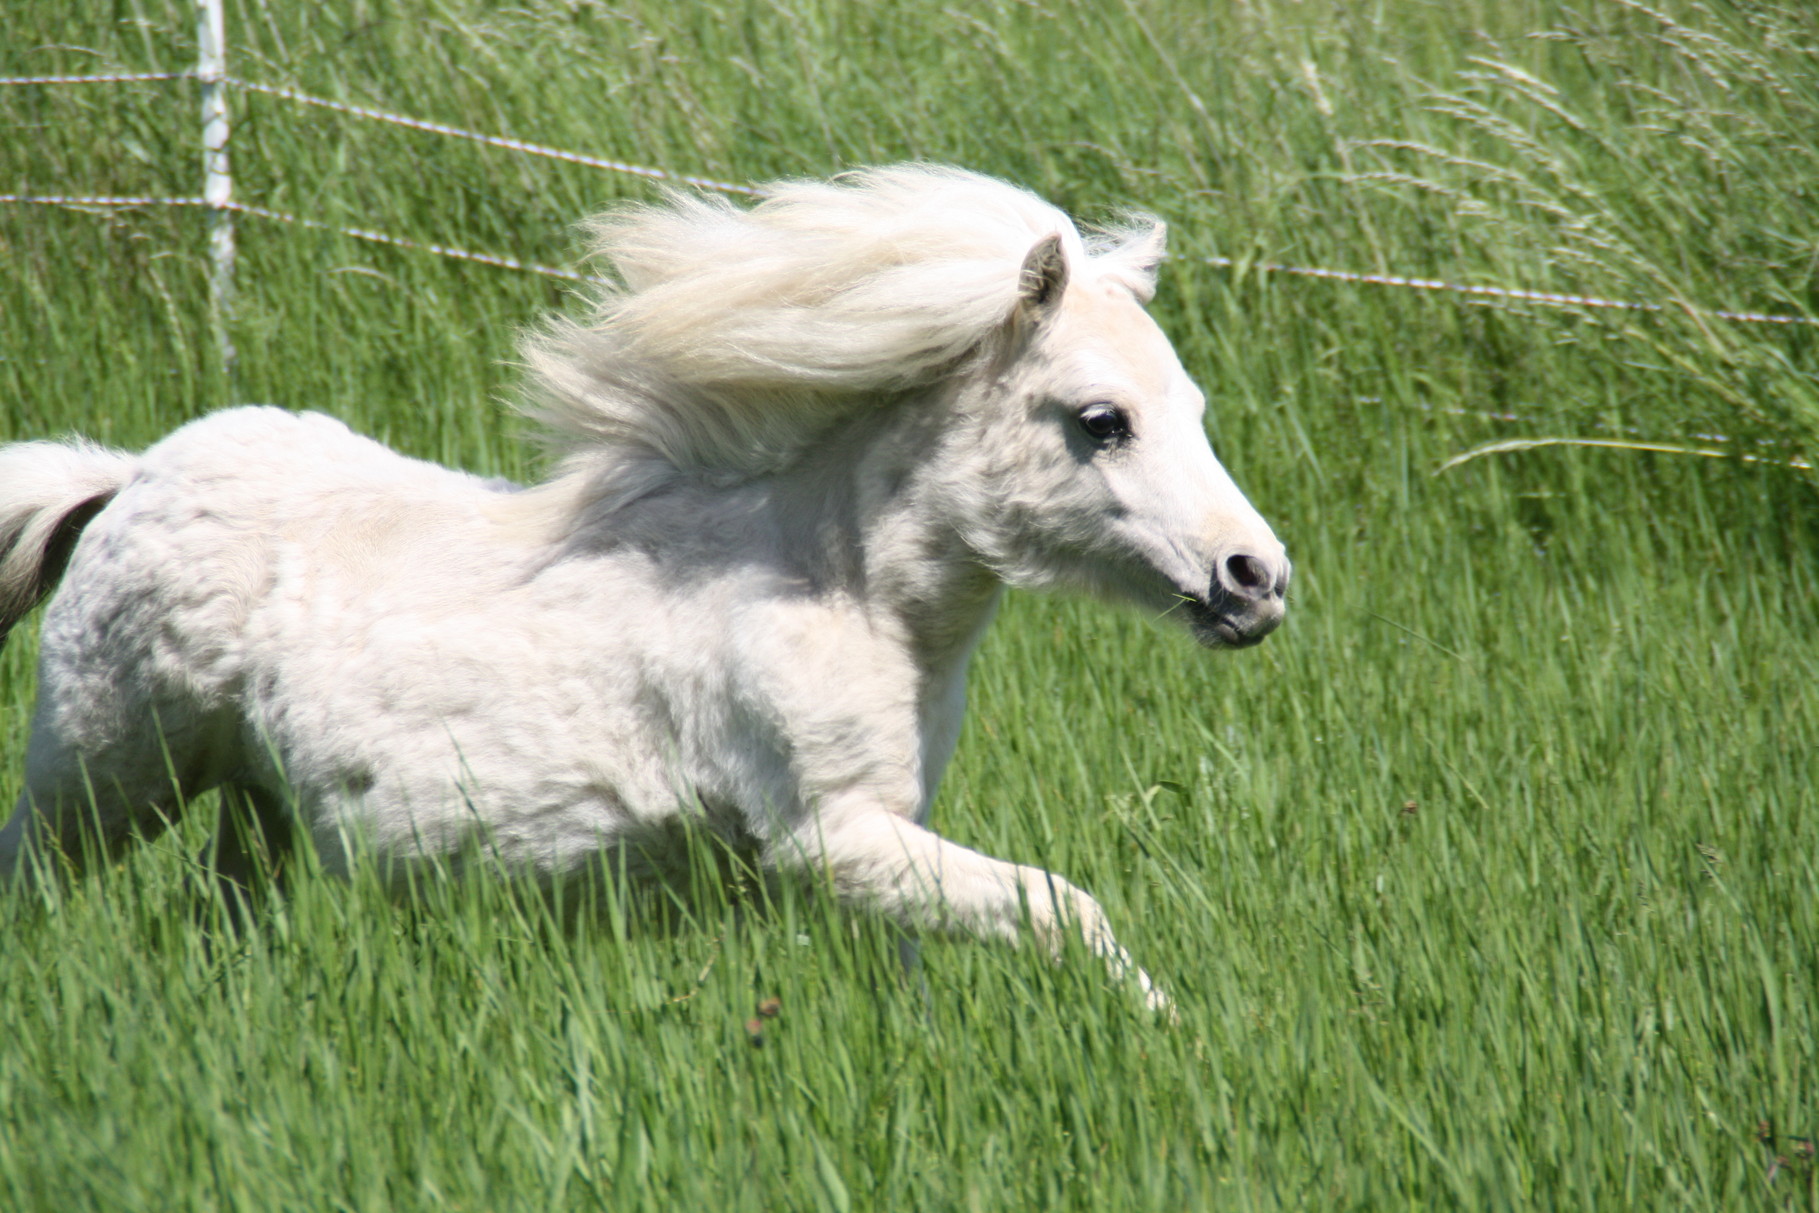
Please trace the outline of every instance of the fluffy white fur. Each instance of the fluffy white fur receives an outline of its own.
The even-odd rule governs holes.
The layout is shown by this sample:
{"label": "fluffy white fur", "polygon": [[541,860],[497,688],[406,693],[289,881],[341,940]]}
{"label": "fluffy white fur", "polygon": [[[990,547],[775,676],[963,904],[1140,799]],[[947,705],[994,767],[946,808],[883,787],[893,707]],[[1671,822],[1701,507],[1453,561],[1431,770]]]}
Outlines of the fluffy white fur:
{"label": "fluffy white fur", "polygon": [[[1202,398],[1143,309],[1162,248],[1159,224],[1087,239],[1060,212],[1013,186],[953,169],[906,166],[777,187],[753,210],[684,197],[600,220],[601,251],[621,281],[586,325],[556,323],[526,344],[543,415],[569,447],[561,475],[521,492],[400,456],[321,416],[243,407],[193,422],[137,458],[76,443],[0,448],[0,630],[15,620],[55,573],[57,546],[94,508],[44,620],[38,698],[19,807],[0,835],[0,876],[31,869],[45,846],[68,849],[88,822],[111,844],[159,830],[195,794],[218,785],[277,833],[294,822],[335,867],[355,834],[402,864],[482,840],[504,860],[551,876],[582,867],[606,847],[658,845],[683,814],[752,847],[775,869],[823,869],[846,898],[912,924],[1014,939],[1025,922],[1052,947],[1074,929],[1119,972],[1132,971],[1093,899],[1058,876],[987,857],[939,838],[923,824],[960,726],[967,661],[1004,584],[1080,586],[1182,619],[1209,646],[1256,641],[1280,619],[1288,566],[1279,543],[1214,460],[1201,427]],[[1115,407],[1129,434],[1095,438],[1084,419]]]}

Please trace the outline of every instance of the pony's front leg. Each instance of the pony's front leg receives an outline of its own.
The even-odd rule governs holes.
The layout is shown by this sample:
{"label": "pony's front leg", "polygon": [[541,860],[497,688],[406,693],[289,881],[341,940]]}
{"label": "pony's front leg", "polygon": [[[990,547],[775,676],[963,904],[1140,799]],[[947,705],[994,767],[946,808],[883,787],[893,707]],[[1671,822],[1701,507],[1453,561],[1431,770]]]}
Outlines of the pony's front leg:
{"label": "pony's front leg", "polygon": [[959,845],[883,809],[823,816],[769,850],[773,865],[825,870],[843,901],[887,915],[911,928],[958,931],[979,937],[1017,942],[1026,915],[1032,933],[1057,957],[1070,930],[1078,934],[1118,980],[1135,979],[1151,1009],[1172,1014],[1171,1002],[1115,939],[1101,907],[1091,895],[1059,876],[1039,868],[1003,862]]}

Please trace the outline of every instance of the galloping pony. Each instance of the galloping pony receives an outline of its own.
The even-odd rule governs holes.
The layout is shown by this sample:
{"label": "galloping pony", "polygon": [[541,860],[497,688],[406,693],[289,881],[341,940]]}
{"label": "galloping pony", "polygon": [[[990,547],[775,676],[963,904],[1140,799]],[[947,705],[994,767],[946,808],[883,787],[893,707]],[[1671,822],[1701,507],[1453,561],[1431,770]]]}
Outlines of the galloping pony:
{"label": "galloping pony", "polygon": [[917,927],[1014,940],[1026,929],[1053,949],[1072,931],[1160,1007],[1167,1001],[1118,946],[1095,899],[1053,873],[992,858],[938,837],[925,822],[961,725],[967,665],[1005,586],[1081,589],[1182,622],[1207,647],[1251,645],[1282,619],[1289,568],[1281,544],[1216,461],[1201,424],[1205,400],[1146,311],[1164,249],[1164,225],[1142,217],[1090,232],[1027,191],[970,172],[913,163],[770,187],[752,208],[683,194],[597,218],[591,231],[613,276],[583,320],[553,320],[526,338],[530,410],[562,447],[549,480],[523,489],[403,457],[322,415],[243,406],[195,420],[138,456],[72,440],[0,447],[0,637],[49,590],[23,795],[0,835],[0,880],[69,862],[163,830],[201,792],[221,788],[226,831],[217,842],[223,872],[307,832],[329,869],[345,869],[354,836],[396,865],[456,855],[478,838],[506,864],[553,879],[613,848],[656,844],[692,820],[750,849],[768,870],[824,872],[842,899]]}

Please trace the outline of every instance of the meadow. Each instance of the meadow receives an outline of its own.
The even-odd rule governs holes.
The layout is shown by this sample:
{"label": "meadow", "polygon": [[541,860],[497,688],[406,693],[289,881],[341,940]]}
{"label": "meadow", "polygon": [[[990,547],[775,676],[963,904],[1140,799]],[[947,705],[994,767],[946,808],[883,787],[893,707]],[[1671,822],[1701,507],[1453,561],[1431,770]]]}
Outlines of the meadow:
{"label": "meadow", "polygon": [[[1812,809],[1819,728],[1819,326],[1724,320],[1725,309],[1819,319],[1819,13],[1793,1],[996,0],[971,6],[826,0],[416,0],[229,7],[230,71],[319,95],[734,183],[920,157],[1005,175],[1090,218],[1140,206],[1170,222],[1174,249],[1154,310],[1208,395],[1215,446],[1297,564],[1288,623],[1257,650],[1204,654],[1166,625],[1106,604],[1012,595],[976,661],[969,722],[934,815],[948,838],[1065,873],[1099,896],[1133,953],[1175,994],[1180,1024],[1159,1023],[1090,960],[933,939],[906,983],[889,927],[839,913],[814,887],[752,887],[703,842],[681,887],[605,886],[583,915],[506,880],[450,878],[399,904],[365,874],[345,883],[304,869],[250,929],[233,932],[197,874],[202,835],[189,826],[64,889],[0,892],[0,1209],[1062,1209],[1819,1209],[1819,824]],[[230,371],[210,327],[205,218],[192,208],[71,209],[0,204],[0,441],[78,432],[133,448],[210,409],[250,401],[326,411],[412,454],[522,479],[542,466],[512,408],[514,334],[572,296],[562,282],[245,217]],[[235,93],[233,159],[241,201],[554,265],[574,263],[577,220],[652,184]],[[0,89],[0,191],[195,195],[201,177],[193,81]],[[8,10],[0,75],[169,70],[194,62],[193,9],[174,0],[72,6],[29,0]],[[1280,275],[1266,265],[1316,266],[1650,302],[1657,310],[1563,306]],[[36,641],[28,620],[0,655],[0,798],[19,787]]]}

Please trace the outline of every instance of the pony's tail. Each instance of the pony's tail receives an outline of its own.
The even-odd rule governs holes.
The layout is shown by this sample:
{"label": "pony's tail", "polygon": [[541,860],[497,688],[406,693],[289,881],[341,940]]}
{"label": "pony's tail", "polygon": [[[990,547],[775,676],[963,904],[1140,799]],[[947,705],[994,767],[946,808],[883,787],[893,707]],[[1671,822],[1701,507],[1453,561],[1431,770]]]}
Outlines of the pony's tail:
{"label": "pony's tail", "polygon": [[136,457],[77,439],[70,442],[31,442],[0,446],[0,644],[24,615],[59,581],[83,528],[135,474]]}

